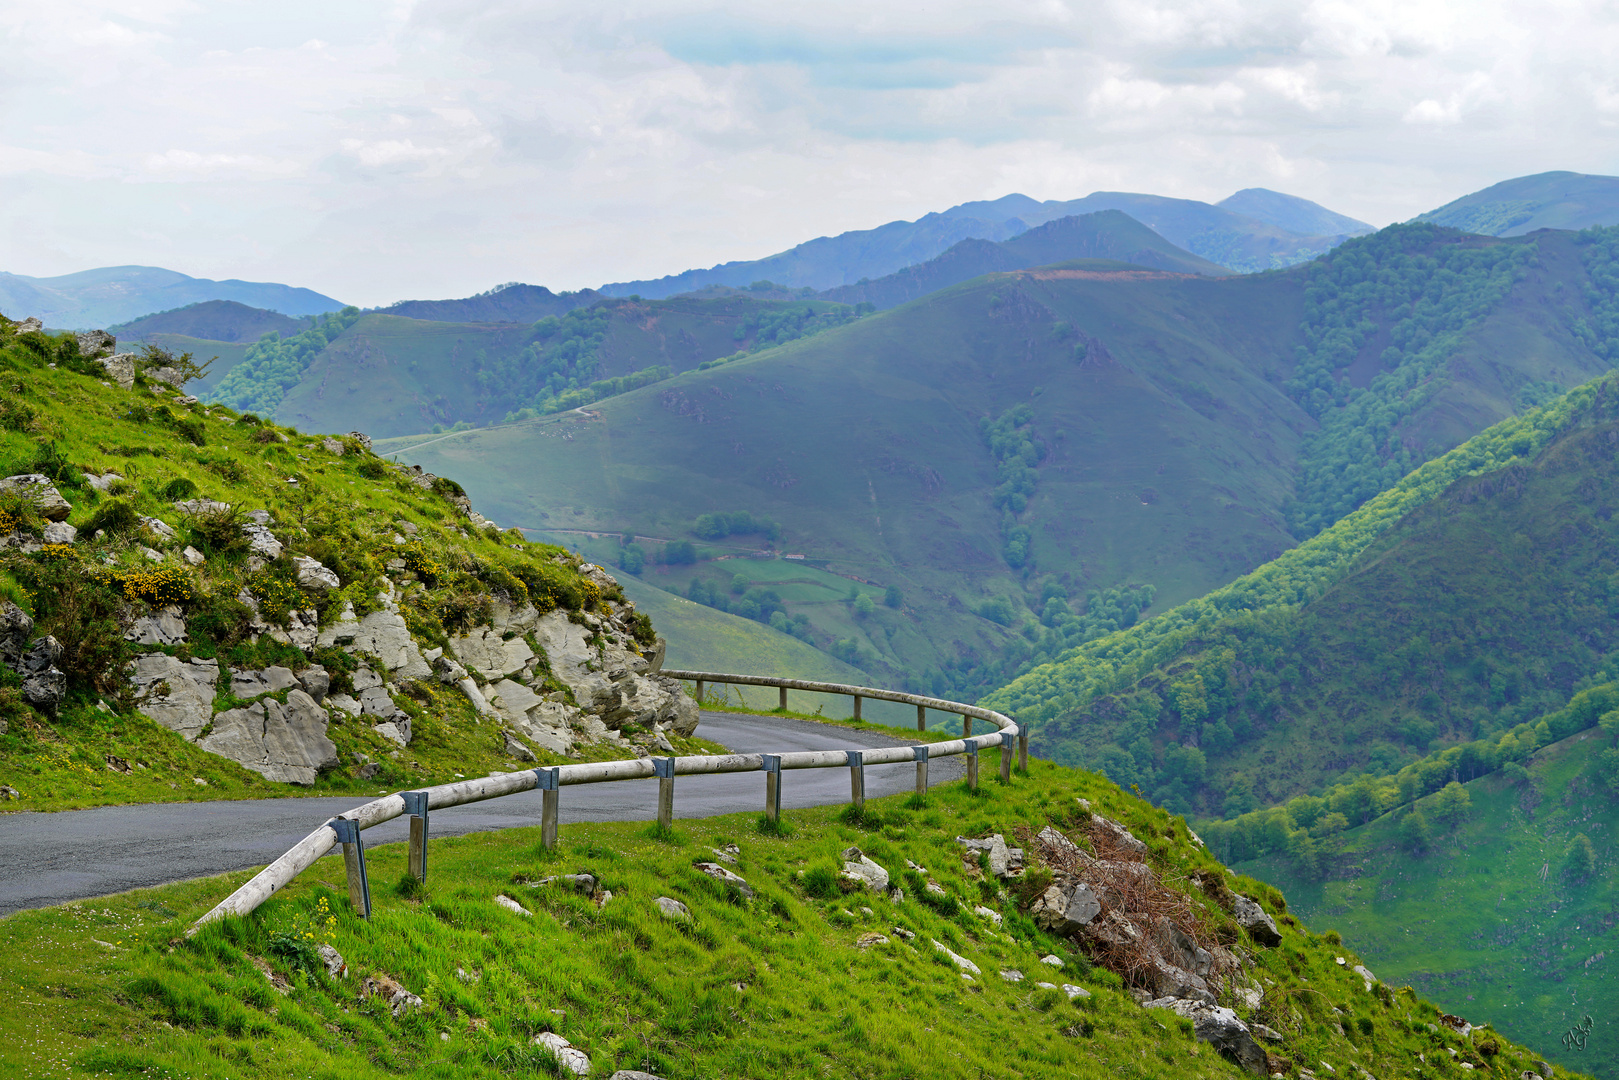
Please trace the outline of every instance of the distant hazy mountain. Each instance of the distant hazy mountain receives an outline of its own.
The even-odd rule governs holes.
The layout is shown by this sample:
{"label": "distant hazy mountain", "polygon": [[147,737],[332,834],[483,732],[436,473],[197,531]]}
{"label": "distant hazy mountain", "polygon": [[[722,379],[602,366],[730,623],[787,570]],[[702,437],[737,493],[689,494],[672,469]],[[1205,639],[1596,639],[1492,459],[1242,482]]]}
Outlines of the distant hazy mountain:
{"label": "distant hazy mountain", "polygon": [[377,313],[438,322],[534,322],[547,316],[560,315],[576,308],[588,306],[604,298],[602,293],[590,289],[556,294],[543,287],[524,284],[511,284],[470,298],[432,301],[421,300],[400,302],[385,308],[377,309]]}
{"label": "distant hazy mountain", "polygon": [[1432,211],[1419,215],[1418,219],[1475,233],[1500,236],[1520,235],[1542,228],[1577,230],[1589,227],[1619,224],[1619,177],[1556,171],[1510,179],[1463,197]]}
{"label": "distant hazy mountain", "polygon": [[291,316],[313,315],[342,308],[342,302],[307,289],[272,283],[201,279],[157,267],[122,266],[101,268],[46,279],[0,272],[0,311],[14,318],[37,316],[49,327],[64,329],[99,328],[209,300],[229,300]]}
{"label": "distant hazy mountain", "polygon": [[221,342],[252,342],[272,331],[284,336],[296,334],[310,326],[307,321],[289,318],[277,312],[252,307],[233,301],[216,300],[203,302],[108,327],[121,342],[143,342],[157,335],[176,335]]}
{"label": "distant hazy mountain", "polygon": [[1335,246],[1345,237],[1338,232],[1326,235],[1304,235],[1242,213],[1198,201],[1124,192],[1098,192],[1077,200],[1037,202],[1023,195],[1012,195],[990,202],[965,203],[944,213],[978,219],[993,215],[1015,215],[1032,226],[1063,217],[1106,210],[1121,210],[1179,247],[1232,270],[1246,272],[1285,267],[1314,258]]}
{"label": "distant hazy mountain", "polygon": [[938,257],[873,281],[845,286],[822,293],[822,298],[847,303],[869,302],[882,310],[987,273],[1018,270],[1077,260],[1110,260],[1122,270],[1127,265],[1209,276],[1228,276],[1232,271],[1180,249],[1121,211],[1108,210],[1056,219],[1001,243],[977,239],[963,240]]}
{"label": "distant hazy mountain", "polygon": [[764,259],[724,264],[707,269],[691,270],[664,278],[603,285],[600,291],[609,297],[637,295],[653,299],[694,292],[712,285],[744,287],[762,280],[794,288],[807,287],[822,290],[892,273],[904,267],[929,260],[964,239],[1002,240],[1026,231],[1030,223],[1005,217],[981,220],[946,214],[932,213],[914,222],[896,221],[874,229],[847,232],[834,237],[821,237]]}
{"label": "distant hazy mountain", "polygon": [[1262,188],[1247,188],[1219,202],[1217,206],[1301,235],[1341,235],[1350,236],[1363,235],[1375,231],[1374,226],[1329,210],[1310,200]]}
{"label": "distant hazy mountain", "polygon": [[1041,202],[1020,194],[964,204],[908,222],[899,220],[877,228],[818,238],[761,260],[733,262],[658,279],[607,284],[599,290],[607,296],[641,295],[649,299],[687,293],[716,285],[743,287],[764,279],[791,288],[808,287],[825,290],[886,276],[937,257],[965,239],[1002,241],[1059,218],[1110,210],[1122,210],[1178,247],[1238,272],[1284,267],[1310,259],[1335,246],[1345,237],[1371,231],[1370,227],[1299,198],[1253,188],[1231,198],[1253,210],[1143,194],[1099,192],[1078,200]]}

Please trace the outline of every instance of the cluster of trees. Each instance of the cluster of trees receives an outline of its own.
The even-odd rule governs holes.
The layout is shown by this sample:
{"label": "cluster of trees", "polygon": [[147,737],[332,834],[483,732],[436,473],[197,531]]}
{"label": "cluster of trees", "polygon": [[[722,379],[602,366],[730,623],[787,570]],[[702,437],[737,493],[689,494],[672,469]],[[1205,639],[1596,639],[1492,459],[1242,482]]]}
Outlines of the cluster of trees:
{"label": "cluster of trees", "polygon": [[[1420,453],[1396,438],[1395,427],[1433,393],[1432,377],[1455,352],[1463,332],[1484,318],[1534,263],[1539,249],[1532,240],[1458,244],[1456,232],[1418,221],[1349,241],[1311,265],[1306,291],[1305,344],[1299,350],[1297,369],[1285,388],[1322,426],[1305,441],[1297,498],[1288,507],[1289,526],[1299,539],[1315,535],[1391,485],[1421,462]],[[1364,390],[1350,386],[1346,373],[1369,339],[1386,328],[1391,342],[1380,355],[1381,371]]]}
{"label": "cluster of trees", "polygon": [[758,310],[750,314],[735,327],[733,335],[738,344],[751,343],[747,351],[755,352],[853,322],[875,310],[869,303],[852,306],[822,302],[797,302]]}
{"label": "cluster of trees", "polygon": [[713,541],[736,535],[762,534],[772,542],[780,538],[780,526],[767,517],[756,516],[747,510],[728,513],[711,513],[701,515],[695,519],[692,530],[699,539]]}
{"label": "cluster of trees", "polygon": [[670,378],[673,373],[669,368],[657,365],[624,375],[595,381],[585,386],[569,389],[554,397],[539,399],[535,405],[507,413],[503,421],[508,423],[583,407],[601,400]]}
{"label": "cluster of trees", "polygon": [[1572,325],[1576,335],[1598,355],[1611,362],[1619,363],[1619,226],[1584,230],[1579,236],[1582,261],[1590,281],[1584,295],[1592,314],[1591,320],[1580,318]]}
{"label": "cluster of trees", "polygon": [[338,312],[320,316],[310,328],[283,340],[277,332],[268,333],[248,348],[242,360],[228,372],[215,392],[215,399],[239,411],[248,411],[272,417],[287,390],[294,386],[317,355],[361,317],[360,309],[350,306]]}
{"label": "cluster of trees", "polygon": [[1032,531],[1018,521],[1037,485],[1036,468],[1045,455],[1045,449],[1034,440],[1033,411],[1026,403],[1010,409],[994,420],[984,417],[980,422],[980,433],[997,464],[997,483],[994,493],[994,504],[1001,512],[1001,531],[1003,542],[1003,558],[1012,569],[1019,570],[1029,567],[1031,558]]}
{"label": "cluster of trees", "polygon": [[[782,599],[776,590],[754,586],[742,575],[734,575],[728,587],[723,588],[702,577],[694,577],[687,588],[687,598],[715,609],[771,625],[775,616],[779,614],[787,627],[792,627],[796,621],[786,615]],[[808,633],[808,618],[800,617],[804,631],[796,636],[803,636]]]}

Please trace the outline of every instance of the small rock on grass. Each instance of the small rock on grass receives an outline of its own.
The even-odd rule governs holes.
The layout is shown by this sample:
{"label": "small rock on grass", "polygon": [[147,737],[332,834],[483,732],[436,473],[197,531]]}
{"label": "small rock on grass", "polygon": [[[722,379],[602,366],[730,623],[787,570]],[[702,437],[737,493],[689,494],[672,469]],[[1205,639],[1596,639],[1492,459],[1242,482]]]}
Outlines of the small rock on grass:
{"label": "small rock on grass", "polygon": [[608,1080],[664,1080],[664,1078],[640,1070],[618,1070]]}
{"label": "small rock on grass", "polygon": [[743,878],[715,862],[698,861],[693,864],[694,868],[705,875],[729,886],[745,897],[750,899],[754,897],[754,892]]}
{"label": "small rock on grass", "polygon": [[669,897],[659,897],[654,901],[663,917],[678,921],[691,921],[692,917],[686,905]]}
{"label": "small rock on grass", "polygon": [[1063,984],[1061,988],[1071,1001],[1077,998],[1087,998],[1091,996],[1089,992],[1083,988],[1076,985],[1068,984]]}
{"label": "small rock on grass", "polygon": [[863,949],[878,945],[889,943],[890,939],[887,935],[876,932],[870,932],[861,935],[856,941],[856,946]]}
{"label": "small rock on grass", "polygon": [[560,1035],[552,1032],[544,1032],[535,1038],[534,1044],[548,1049],[565,1070],[579,1076],[585,1076],[590,1072],[591,1064],[587,1055],[571,1045],[567,1039]]}
{"label": "small rock on grass", "polygon": [[1049,954],[1041,959],[1041,963],[1060,969],[1064,966],[1064,962],[1058,957],[1053,954]]}
{"label": "small rock on grass", "polygon": [[345,978],[348,970],[346,962],[340,953],[328,944],[323,944],[317,947],[317,954],[330,976],[334,978]]}
{"label": "small rock on grass", "polygon": [[1023,981],[1024,977],[1020,971],[1012,970],[1004,970],[999,973],[1001,978],[1007,982],[1016,983]]}
{"label": "small rock on grass", "polygon": [[514,900],[502,894],[495,897],[495,903],[499,906],[507,910],[525,917],[531,917],[531,913]]}
{"label": "small rock on grass", "polygon": [[959,955],[935,939],[932,943],[936,950],[944,955],[959,968],[974,975],[980,975],[981,971],[975,963],[968,959]]}

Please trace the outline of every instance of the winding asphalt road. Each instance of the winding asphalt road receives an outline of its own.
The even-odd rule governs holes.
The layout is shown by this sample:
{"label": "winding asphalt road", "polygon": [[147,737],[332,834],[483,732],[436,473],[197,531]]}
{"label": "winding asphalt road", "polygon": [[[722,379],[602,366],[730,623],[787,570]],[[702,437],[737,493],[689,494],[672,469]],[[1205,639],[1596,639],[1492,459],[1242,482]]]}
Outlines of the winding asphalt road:
{"label": "winding asphalt road", "polygon": [[[366,801],[353,796],[135,805],[49,813],[0,814],[0,915],[27,908],[39,907],[267,864],[326,820]],[[868,748],[908,744],[908,740],[806,721],[704,711],[698,733],[738,753]],[[655,779],[563,787],[559,807],[560,823],[652,819],[658,793]],[[690,818],[763,810],[764,782],[760,772],[684,777],[676,780],[675,815]],[[440,836],[538,824],[542,807],[538,790],[432,812],[431,834]],[[836,768],[784,772],[781,802],[786,809],[848,801],[849,772]],[[912,763],[867,767],[866,786],[870,798],[910,790],[915,775]],[[365,832],[367,846],[406,840],[408,817],[401,817]],[[930,781],[936,785],[961,776],[961,761],[949,757],[932,763]]]}

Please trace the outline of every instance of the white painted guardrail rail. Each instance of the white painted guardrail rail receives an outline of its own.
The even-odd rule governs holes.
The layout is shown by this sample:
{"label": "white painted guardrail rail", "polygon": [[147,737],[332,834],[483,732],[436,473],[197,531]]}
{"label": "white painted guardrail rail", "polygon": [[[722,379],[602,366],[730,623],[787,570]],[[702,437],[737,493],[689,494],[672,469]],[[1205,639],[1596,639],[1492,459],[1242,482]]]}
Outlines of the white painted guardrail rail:
{"label": "white painted guardrail rail", "polygon": [[[773,822],[779,820],[781,772],[799,769],[849,768],[851,776],[851,803],[864,807],[864,766],[916,762],[916,792],[927,792],[929,759],[967,754],[966,783],[978,787],[978,751],[1000,745],[1000,780],[1009,783],[1015,742],[1019,769],[1027,769],[1027,731],[999,712],[957,702],[882,689],[791,679],[666,669],[658,674],[693,683],[700,703],[707,683],[779,687],[781,709],[786,710],[788,690],[852,696],[854,718],[860,719],[863,698],[915,705],[918,730],[925,730],[927,709],[962,717],[963,737],[952,741],[860,750],[662,757],[543,767],[388,795],[355,808],[323,824],[196,921],[190,932],[223,916],[248,914],[340,843],[343,847],[351,903],[362,917],[369,917],[371,906],[361,831],[408,813],[410,817],[409,871],[421,881],[426,879],[429,811],[535,790],[542,791],[542,844],[555,847],[560,789],[567,786],[655,778],[660,780],[657,819],[665,828],[671,825],[675,776],[762,771],[765,778],[765,815]],[[970,733],[974,718],[993,724],[997,731],[975,736]]]}

